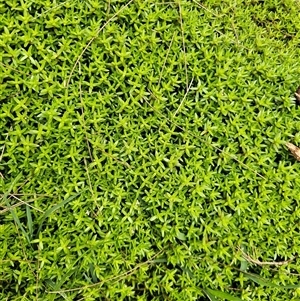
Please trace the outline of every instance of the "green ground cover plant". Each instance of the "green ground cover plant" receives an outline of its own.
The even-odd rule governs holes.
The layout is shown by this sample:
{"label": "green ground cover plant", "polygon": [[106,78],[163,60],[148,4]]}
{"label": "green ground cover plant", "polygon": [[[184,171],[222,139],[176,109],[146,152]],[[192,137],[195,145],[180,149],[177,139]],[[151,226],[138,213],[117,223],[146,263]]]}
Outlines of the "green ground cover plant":
{"label": "green ground cover plant", "polygon": [[218,0],[192,1],[122,0],[85,1],[8,0],[0,2],[0,285],[0,300],[213,300],[300,300],[299,241],[300,164],[288,152],[285,142],[300,144],[300,109],[293,95],[300,83],[300,1]]}

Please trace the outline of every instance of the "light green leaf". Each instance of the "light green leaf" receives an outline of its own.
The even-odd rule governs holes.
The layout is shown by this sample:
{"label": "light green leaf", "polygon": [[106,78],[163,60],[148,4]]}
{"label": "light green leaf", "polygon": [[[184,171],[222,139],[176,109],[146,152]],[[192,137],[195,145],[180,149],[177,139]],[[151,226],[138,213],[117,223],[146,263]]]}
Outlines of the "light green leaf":
{"label": "light green leaf", "polygon": [[[248,261],[243,258],[241,259],[240,270],[242,271],[246,271],[248,267]],[[243,245],[241,247],[242,252],[246,253],[246,247],[247,246]]]}
{"label": "light green leaf", "polygon": [[248,267],[248,262],[246,260],[242,259],[241,261],[240,268],[241,271],[246,271]]}
{"label": "light green leaf", "polygon": [[184,233],[180,232],[178,232],[177,237],[178,239],[182,240],[186,240],[186,237]]}

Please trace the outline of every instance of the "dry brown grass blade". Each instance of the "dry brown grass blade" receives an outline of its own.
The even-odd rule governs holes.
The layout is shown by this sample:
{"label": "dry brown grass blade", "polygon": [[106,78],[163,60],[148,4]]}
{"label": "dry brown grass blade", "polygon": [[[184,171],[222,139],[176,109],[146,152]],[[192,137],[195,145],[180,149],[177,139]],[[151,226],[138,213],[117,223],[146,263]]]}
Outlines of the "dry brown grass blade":
{"label": "dry brown grass blade", "polygon": [[144,262],[138,264],[133,268],[130,270],[120,274],[116,276],[113,276],[107,279],[100,281],[99,282],[84,286],[71,289],[60,290],[56,291],[45,291],[48,293],[52,293],[52,294],[56,293],[60,293],[71,292],[82,290],[84,289],[96,287],[102,284],[106,283],[110,281],[123,279],[123,278],[128,276],[130,275],[140,268],[140,267],[153,263],[153,259],[160,255],[164,250],[165,249],[162,249],[148,260]]}
{"label": "dry brown grass blade", "polygon": [[13,205],[9,207],[3,206],[0,205],[0,206],[4,208],[4,209],[0,211],[0,214],[2,214],[15,208],[24,205],[26,205],[40,212],[44,213],[44,211],[40,209],[30,205],[29,203],[32,202],[36,201],[38,198],[26,201],[23,201],[19,199],[19,198],[12,194],[13,195],[9,195],[9,197],[12,197],[20,201],[19,202],[19,203]]}
{"label": "dry brown grass blade", "polygon": [[[10,196],[32,196],[47,197],[54,198],[58,196],[51,196],[47,194],[43,194],[29,193],[11,193],[7,195]],[[5,194],[0,194],[0,197],[3,197],[4,195]]]}
{"label": "dry brown grass blade", "polygon": [[287,146],[291,153],[297,161],[300,161],[300,148],[299,148],[295,145],[291,143],[287,142],[286,145]]}
{"label": "dry brown grass blade", "polygon": [[9,65],[5,64],[1,62],[0,63],[1,65],[14,71],[18,73],[23,74],[27,76],[28,76],[28,74],[22,71],[20,71],[14,68]]}
{"label": "dry brown grass blade", "polygon": [[127,7],[135,0],[131,0],[126,4],[113,15],[108,21],[104,23],[104,25],[100,27],[97,31],[95,35],[88,43],[82,51],[78,57],[72,69],[66,84],[65,87],[68,88],[71,78],[74,72],[77,65],[85,52],[92,43],[98,36],[103,29],[117,16]]}
{"label": "dry brown grass blade", "polygon": [[126,162],[124,162],[118,159],[112,155],[102,149],[98,147],[95,148],[100,151],[105,155],[118,163],[123,165],[127,167],[128,168],[132,169],[133,167],[129,164]]}
{"label": "dry brown grass blade", "polygon": [[107,15],[110,13],[111,3],[111,2],[112,1],[108,0],[108,4]]}
{"label": "dry brown grass blade", "polygon": [[[24,204],[32,208],[37,211],[42,212],[40,213],[44,213],[44,211],[38,208],[31,205],[30,205],[28,201],[24,201],[17,197],[18,196],[13,195],[11,196],[20,202],[20,204]],[[35,200],[30,200],[33,201]]]}
{"label": "dry brown grass blade", "polygon": [[295,92],[295,94],[296,100],[299,105],[300,101],[300,85]]}

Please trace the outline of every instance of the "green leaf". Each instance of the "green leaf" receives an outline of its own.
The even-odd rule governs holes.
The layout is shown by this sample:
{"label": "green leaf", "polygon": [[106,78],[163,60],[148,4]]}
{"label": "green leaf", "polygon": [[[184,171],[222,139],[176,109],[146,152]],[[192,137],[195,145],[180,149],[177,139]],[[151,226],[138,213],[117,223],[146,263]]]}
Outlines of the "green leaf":
{"label": "green leaf", "polygon": [[[49,279],[48,279],[44,282],[46,282],[47,286],[51,288],[51,290],[57,290],[59,289],[53,281]],[[65,293],[59,293],[65,300],[70,301],[70,300],[66,295]]]}
{"label": "green leaf", "polygon": [[[240,270],[242,271],[246,271],[248,267],[248,261],[243,258],[241,259]],[[246,247],[247,246],[243,245],[242,244],[241,249],[245,254],[246,250]]]}
{"label": "green leaf", "polygon": [[183,272],[187,273],[188,274],[190,278],[193,278],[194,276],[193,272],[187,267],[182,267]]}
{"label": "green leaf", "polygon": [[37,234],[39,233],[42,227],[43,223],[52,213],[66,204],[71,201],[79,195],[81,193],[79,193],[70,197],[65,200],[64,200],[58,204],[52,207],[45,212],[42,218],[39,228],[37,232]]}
{"label": "green leaf", "polygon": [[95,283],[99,281],[96,276],[95,272],[95,268],[93,264],[91,262],[89,265],[89,271],[93,281]]}

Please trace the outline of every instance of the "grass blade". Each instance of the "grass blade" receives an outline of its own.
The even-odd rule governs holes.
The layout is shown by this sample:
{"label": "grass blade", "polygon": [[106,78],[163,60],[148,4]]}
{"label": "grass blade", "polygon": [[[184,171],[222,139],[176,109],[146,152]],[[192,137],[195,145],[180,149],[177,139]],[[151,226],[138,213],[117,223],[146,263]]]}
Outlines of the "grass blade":
{"label": "grass blade", "polygon": [[13,208],[11,211],[12,217],[13,215],[14,220],[23,233],[29,243],[30,243],[30,240],[28,235],[25,230],[21,224],[21,223],[17,215],[14,210]]}
{"label": "grass blade", "polygon": [[235,301],[242,301],[242,299],[231,295],[228,293],[218,290],[214,290],[207,288],[206,287],[206,291],[211,295],[215,297],[221,298],[222,300]]}
{"label": "grass blade", "polygon": [[242,271],[246,271],[248,267],[248,262],[244,259],[241,260],[240,269]]}
{"label": "grass blade", "polygon": [[205,294],[206,294],[210,301],[219,301],[213,296],[215,295],[211,294],[208,290],[204,289],[202,289]]}
{"label": "grass blade", "polygon": [[[246,258],[242,257],[241,261],[240,270],[242,271],[246,271],[248,267],[248,261],[244,259]],[[243,255],[244,252],[245,254],[246,252],[246,246],[242,245],[240,249]]]}
{"label": "grass blade", "polygon": [[277,288],[284,289],[293,289],[300,288],[300,284],[294,285],[279,285],[274,283],[259,276],[255,274],[249,273],[247,273],[243,271],[241,271],[245,276],[253,281],[258,284],[264,286]]}
{"label": "grass blade", "polygon": [[[4,194],[2,198],[8,208],[11,208],[11,206],[7,197],[8,197],[14,186],[20,179],[22,175],[22,173],[19,173],[14,179],[11,184],[9,188]],[[22,225],[14,209],[10,209],[10,211],[12,215],[15,222],[22,232],[26,238],[29,243],[30,241],[29,237]]]}
{"label": "grass blade", "polygon": [[58,204],[52,207],[45,212],[43,216],[38,230],[37,233],[37,235],[40,231],[44,222],[52,213],[66,204],[71,201],[79,195],[80,193],[77,194],[72,196],[71,196],[65,200],[64,200]]}
{"label": "grass blade", "polygon": [[32,219],[31,210],[29,206],[27,204],[26,206],[26,210],[27,220],[27,224],[29,232],[29,237],[32,238],[33,232],[33,228]]}

